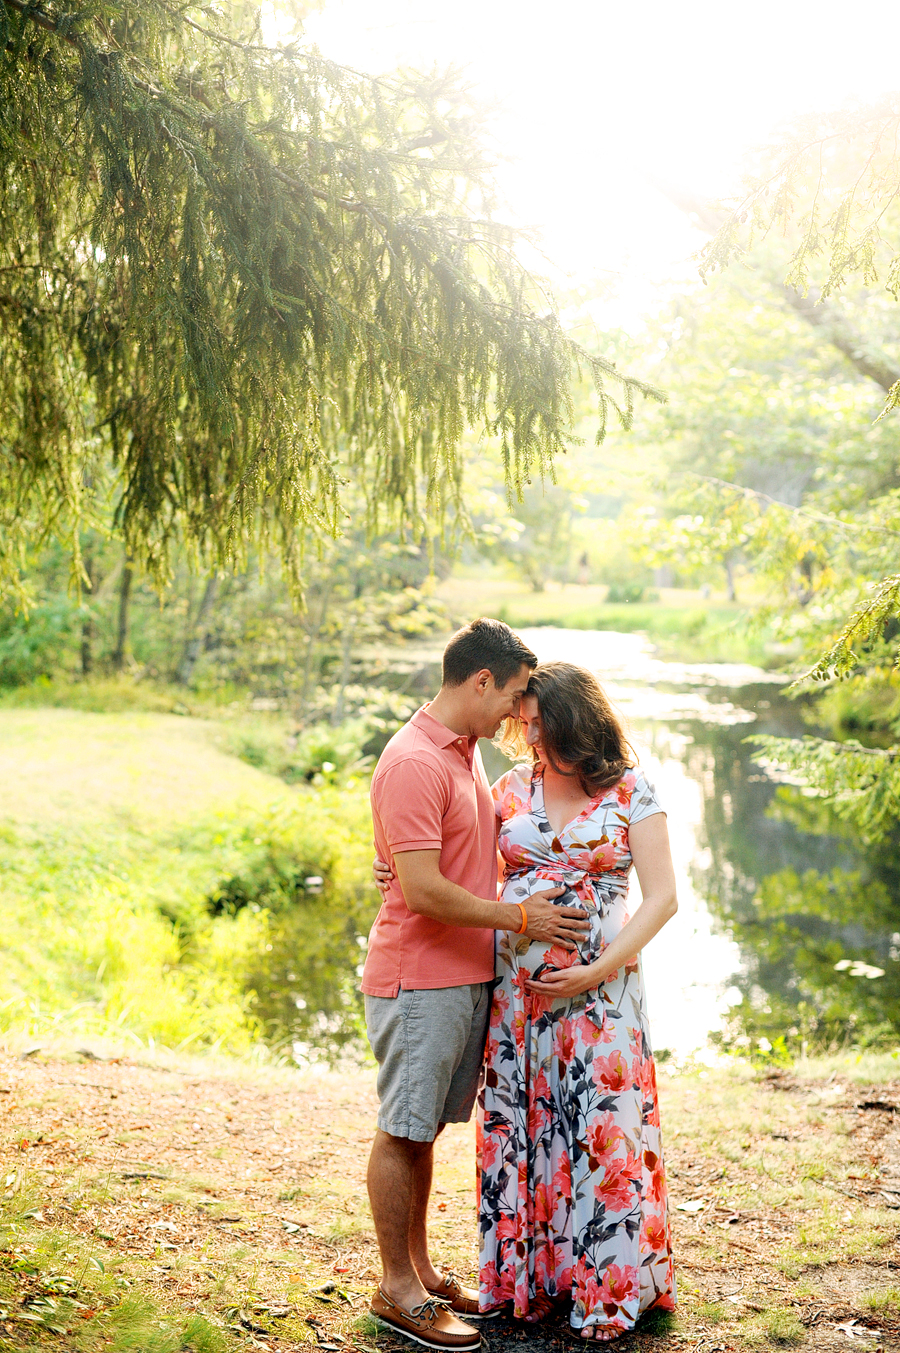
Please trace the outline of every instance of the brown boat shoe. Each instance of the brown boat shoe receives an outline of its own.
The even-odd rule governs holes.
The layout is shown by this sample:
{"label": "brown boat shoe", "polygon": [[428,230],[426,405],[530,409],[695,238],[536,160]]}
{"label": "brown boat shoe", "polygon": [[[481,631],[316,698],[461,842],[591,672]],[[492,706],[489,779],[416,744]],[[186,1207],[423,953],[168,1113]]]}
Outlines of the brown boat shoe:
{"label": "brown boat shoe", "polygon": [[369,1311],[377,1321],[395,1332],[428,1348],[436,1350],[451,1350],[455,1353],[474,1353],[481,1347],[481,1335],[478,1331],[457,1318],[444,1299],[431,1295],[423,1302],[407,1310],[395,1303],[379,1285],[372,1299]]}
{"label": "brown boat shoe", "polygon": [[479,1310],[479,1295],[476,1290],[463,1286],[455,1274],[449,1270],[444,1270],[442,1283],[437,1287],[425,1287],[430,1294],[447,1302],[450,1310],[465,1319],[490,1319],[500,1315],[502,1308],[499,1306],[483,1312]]}

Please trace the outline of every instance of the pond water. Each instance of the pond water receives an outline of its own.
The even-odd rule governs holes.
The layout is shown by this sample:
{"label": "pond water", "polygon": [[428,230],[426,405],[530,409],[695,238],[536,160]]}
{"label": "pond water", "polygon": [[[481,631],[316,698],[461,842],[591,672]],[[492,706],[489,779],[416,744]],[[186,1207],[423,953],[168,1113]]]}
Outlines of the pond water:
{"label": "pond water", "polygon": [[[562,659],[592,668],[628,722],[638,755],[666,806],[678,880],[679,913],[643,953],[654,1045],[662,1056],[704,1055],[715,1042],[777,1052],[782,1038],[794,1046],[896,1038],[900,1030],[900,845],[896,840],[867,853],[822,802],[765,771],[745,739],[755,732],[798,737],[810,731],[802,703],[785,695],[786,678],[744,665],[667,662],[656,658],[648,641],[636,634],[540,628],[519,631],[541,660]],[[325,1049],[348,1045],[358,1034],[360,1009],[351,975],[360,962],[366,907],[340,922],[332,916],[319,930],[318,981],[298,971],[289,993],[274,971],[296,966],[296,949],[286,932],[284,952],[295,957],[255,976],[263,1011],[277,1000],[283,1028],[289,1008],[300,1007],[294,1026],[298,1052],[312,1043]],[[437,687],[439,652],[424,649],[418,654],[403,653],[403,670],[419,667],[424,688]],[[489,776],[494,779],[508,764],[492,745],[481,743]],[[349,975],[340,992],[328,989],[321,977],[342,971]]]}
{"label": "pond water", "polygon": [[718,1042],[765,1051],[782,1040],[792,1046],[896,1041],[900,1030],[900,839],[866,850],[823,801],[766,771],[745,739],[757,733],[794,737],[816,731],[809,722],[810,703],[785,694],[786,678],[743,665],[663,662],[640,635],[536,629],[522,635],[542,660],[559,658],[591,667],[629,722],[642,764],[655,781],[667,810],[678,881],[680,913],[643,952],[655,1047],[681,1057]]}
{"label": "pond water", "polygon": [[[741,948],[712,912],[709,900],[713,855],[708,841],[707,820],[710,802],[721,801],[718,768],[740,756],[745,735],[753,728],[792,734],[802,731],[800,710],[782,696],[783,679],[746,665],[669,663],[656,658],[648,641],[641,635],[542,628],[522,632],[522,637],[542,661],[557,659],[585,665],[597,674],[614,705],[625,717],[642,766],[655,784],[667,814],[678,888],[679,913],[642,953],[654,1048],[681,1057],[707,1048],[711,1033],[721,1031],[732,1008],[742,999],[734,978],[743,970]],[[640,899],[640,887],[633,873],[631,887],[634,904]],[[489,747],[488,756],[495,761],[495,749]]]}

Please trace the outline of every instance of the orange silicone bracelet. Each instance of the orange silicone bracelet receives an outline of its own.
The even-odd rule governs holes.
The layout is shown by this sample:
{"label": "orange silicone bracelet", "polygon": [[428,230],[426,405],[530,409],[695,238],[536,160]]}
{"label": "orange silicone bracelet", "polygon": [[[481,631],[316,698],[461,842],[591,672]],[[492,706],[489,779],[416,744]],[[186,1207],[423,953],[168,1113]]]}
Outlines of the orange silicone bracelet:
{"label": "orange silicone bracelet", "polygon": [[519,935],[524,934],[527,928],[528,922],[528,918],[526,909],[523,903],[517,902],[516,904],[520,910],[522,918],[522,924],[520,929],[515,933]]}

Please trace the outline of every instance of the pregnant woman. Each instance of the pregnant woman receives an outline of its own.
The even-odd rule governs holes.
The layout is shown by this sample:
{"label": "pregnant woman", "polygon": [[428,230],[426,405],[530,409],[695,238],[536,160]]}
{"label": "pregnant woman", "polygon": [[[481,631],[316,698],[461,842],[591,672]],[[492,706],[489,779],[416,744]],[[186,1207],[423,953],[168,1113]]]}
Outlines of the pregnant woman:
{"label": "pregnant woman", "polygon": [[[493,785],[504,874],[502,899],[522,902],[552,882],[567,887],[556,903],[583,906],[591,919],[591,934],[574,953],[500,933],[497,943],[497,974],[487,1052],[486,1079],[479,1114],[480,1200],[480,1304],[484,1312],[511,1299],[515,1317],[539,1320],[563,1297],[571,1300],[570,1324],[583,1338],[610,1341],[630,1329],[650,1307],[673,1308],[675,1292],[654,1065],[650,1048],[639,951],[676,911],[675,885],[665,819],[652,787],[634,763],[621,725],[592,673],[564,662],[540,664],[530,679],[517,727],[510,721],[503,749],[511,758],[528,757]],[[644,900],[632,919],[627,910],[628,875],[635,864]]]}

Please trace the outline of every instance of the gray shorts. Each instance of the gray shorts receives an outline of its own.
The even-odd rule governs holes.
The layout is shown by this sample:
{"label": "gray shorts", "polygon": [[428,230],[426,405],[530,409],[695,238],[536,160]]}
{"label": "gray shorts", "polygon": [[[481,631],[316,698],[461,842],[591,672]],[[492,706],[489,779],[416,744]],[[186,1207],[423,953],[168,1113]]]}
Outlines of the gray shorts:
{"label": "gray shorts", "polygon": [[452,987],[400,991],[396,999],[365,995],[365,1008],[369,1041],[379,1066],[377,1088],[380,1104],[378,1127],[388,1134],[422,1142],[434,1141],[441,1123],[469,1121],[474,1106],[483,1059],[491,1000],[492,982]]}

